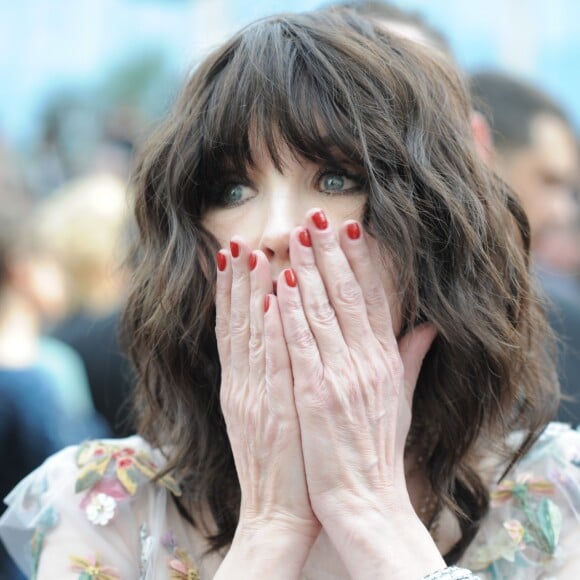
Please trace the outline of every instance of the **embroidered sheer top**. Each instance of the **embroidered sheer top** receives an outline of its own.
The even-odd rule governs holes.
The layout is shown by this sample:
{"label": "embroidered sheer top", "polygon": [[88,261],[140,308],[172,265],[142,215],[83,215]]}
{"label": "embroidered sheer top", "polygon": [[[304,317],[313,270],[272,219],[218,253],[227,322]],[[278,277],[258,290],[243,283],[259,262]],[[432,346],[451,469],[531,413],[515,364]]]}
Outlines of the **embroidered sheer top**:
{"label": "embroidered sheer top", "polygon": [[[221,556],[204,554],[207,546],[201,535],[183,518],[173,497],[181,495],[178,483],[169,475],[155,479],[163,464],[163,453],[153,449],[139,436],[126,439],[94,441],[60,451],[22,481],[5,500],[9,507],[0,520],[0,537],[19,566],[30,578],[100,580],[133,579],[145,580],[209,578],[207,570],[215,570]],[[484,579],[580,578],[580,433],[562,424],[553,423],[523,460],[497,485],[491,489],[491,509],[475,539],[460,562]]]}

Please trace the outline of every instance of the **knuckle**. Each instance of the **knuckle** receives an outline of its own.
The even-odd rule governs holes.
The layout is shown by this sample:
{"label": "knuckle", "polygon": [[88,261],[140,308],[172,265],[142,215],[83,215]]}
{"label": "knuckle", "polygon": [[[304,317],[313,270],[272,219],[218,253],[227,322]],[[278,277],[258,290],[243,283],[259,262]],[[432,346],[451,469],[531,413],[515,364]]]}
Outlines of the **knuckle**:
{"label": "knuckle", "polygon": [[351,308],[360,306],[362,301],[362,294],[359,286],[354,279],[348,279],[346,280],[339,280],[336,286],[336,293],[337,299],[344,307]]}
{"label": "knuckle", "polygon": [[285,299],[287,300],[285,305],[288,310],[293,311],[298,311],[302,309],[302,303],[300,299],[296,297],[289,297]]}
{"label": "knuckle", "polygon": [[313,336],[309,329],[303,328],[297,328],[289,333],[289,342],[297,348],[303,350],[310,351],[317,347]]}
{"label": "knuckle", "polygon": [[264,359],[264,351],[263,347],[261,343],[255,344],[250,343],[249,360],[250,368],[252,369],[260,368]]}
{"label": "knuckle", "polygon": [[336,319],[335,312],[328,300],[317,300],[312,302],[308,306],[308,312],[310,320],[315,324],[322,326],[328,326],[334,323]]}
{"label": "knuckle", "polygon": [[383,287],[379,283],[374,283],[365,291],[365,299],[367,303],[370,307],[377,307],[384,306],[385,302],[385,296]]}
{"label": "knuckle", "polygon": [[259,327],[255,324],[252,324],[250,328],[250,334],[249,347],[251,351],[258,350],[261,348],[264,342],[264,333],[263,328]]}
{"label": "knuckle", "polygon": [[330,254],[334,252],[337,247],[337,242],[333,235],[329,235],[327,236],[322,236],[317,245],[319,250],[326,254]]}
{"label": "knuckle", "polygon": [[228,330],[233,334],[241,334],[246,333],[249,329],[249,321],[246,312],[238,309],[233,309],[229,322]]}
{"label": "knuckle", "polygon": [[226,317],[222,316],[216,316],[215,330],[216,336],[219,340],[223,340],[227,338],[229,331],[229,322]]}

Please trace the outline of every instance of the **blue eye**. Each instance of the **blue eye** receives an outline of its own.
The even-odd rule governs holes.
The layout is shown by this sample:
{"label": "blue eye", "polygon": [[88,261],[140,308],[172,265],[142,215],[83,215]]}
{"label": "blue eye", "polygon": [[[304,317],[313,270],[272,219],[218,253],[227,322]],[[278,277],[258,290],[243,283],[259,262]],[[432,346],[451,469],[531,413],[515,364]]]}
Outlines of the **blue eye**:
{"label": "blue eye", "polygon": [[326,171],[319,177],[318,186],[321,191],[327,193],[353,193],[361,189],[361,179],[354,175],[339,171]]}
{"label": "blue eye", "polygon": [[337,174],[328,174],[322,177],[322,188],[327,191],[340,191],[344,188],[345,182],[345,177],[341,175]]}
{"label": "blue eye", "polygon": [[251,189],[249,186],[238,183],[230,184],[223,188],[223,192],[220,198],[220,204],[226,207],[239,205],[248,199]]}
{"label": "blue eye", "polygon": [[229,203],[235,203],[241,201],[243,198],[243,186],[238,184],[234,186],[227,189],[224,196],[224,200]]}

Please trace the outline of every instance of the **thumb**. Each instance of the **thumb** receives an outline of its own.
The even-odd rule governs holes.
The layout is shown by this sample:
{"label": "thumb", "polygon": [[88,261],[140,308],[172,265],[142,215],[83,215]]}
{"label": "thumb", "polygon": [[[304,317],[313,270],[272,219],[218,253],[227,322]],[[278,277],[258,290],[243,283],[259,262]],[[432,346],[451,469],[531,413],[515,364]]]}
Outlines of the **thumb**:
{"label": "thumb", "polygon": [[399,340],[399,351],[404,369],[405,394],[410,405],[412,402],[413,395],[419,374],[425,357],[437,335],[437,331],[432,323],[426,322],[412,329]]}

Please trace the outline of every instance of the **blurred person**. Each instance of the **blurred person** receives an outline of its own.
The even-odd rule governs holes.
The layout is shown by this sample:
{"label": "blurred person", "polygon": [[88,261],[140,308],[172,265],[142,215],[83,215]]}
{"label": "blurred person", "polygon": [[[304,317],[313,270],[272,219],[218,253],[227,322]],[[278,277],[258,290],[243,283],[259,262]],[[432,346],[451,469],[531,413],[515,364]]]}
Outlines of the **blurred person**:
{"label": "blurred person", "polygon": [[93,401],[97,411],[106,419],[115,436],[126,436],[133,431],[128,414],[127,401],[130,389],[131,375],[127,361],[120,348],[117,334],[119,313],[125,297],[126,275],[122,260],[129,233],[127,210],[126,186],[122,180],[110,174],[95,174],[70,181],[53,193],[45,204],[44,235],[50,238],[52,246],[58,254],[68,277],[71,298],[67,314],[52,329],[51,334],[70,345],[80,354],[86,369]]}
{"label": "blurred person", "polygon": [[[135,177],[135,212],[140,230],[135,271],[123,321],[138,379],[134,401],[140,419],[138,437],[91,442],[55,455],[9,496],[10,508],[0,523],[0,533],[36,578],[217,578],[450,579],[487,578],[576,578],[579,574],[580,434],[566,426],[548,424],[557,403],[558,387],[548,345],[550,334],[529,268],[528,224],[517,200],[476,153],[469,125],[470,101],[460,77],[446,60],[433,58],[420,46],[350,12],[274,16],[249,25],[212,53],[189,78],[175,106],[142,153]],[[43,528],[42,552],[32,562],[11,539],[11,533],[33,534],[39,516],[58,513],[58,521]],[[36,481],[47,481],[46,490],[35,491]]]}
{"label": "blurred person", "polygon": [[580,420],[580,215],[577,195],[580,166],[577,140],[567,115],[553,99],[535,86],[502,72],[481,72],[472,76],[470,84],[475,104],[486,117],[492,130],[493,150],[491,162],[498,173],[514,190],[519,197],[530,222],[531,246],[537,273],[550,302],[550,320],[561,341],[559,373],[564,392],[570,399],[564,398],[559,415],[561,420],[578,424]]}
{"label": "blurred person", "polygon": [[102,121],[102,131],[100,137],[94,145],[94,149],[87,162],[86,175],[103,174],[114,176],[124,183],[128,181],[132,166],[135,143],[146,131],[146,122],[139,110],[135,107],[125,106],[118,106],[107,113]]}
{"label": "blurred person", "polygon": [[[23,213],[31,209],[23,206],[17,211],[18,201],[1,205],[0,215],[0,494],[4,496],[24,476],[51,454],[67,445],[77,444],[87,437],[103,436],[108,433],[103,424],[94,414],[82,361],[71,348],[57,340],[42,335],[43,319],[60,313],[66,300],[66,288],[64,275],[54,255],[45,249],[39,239],[32,240]],[[10,561],[3,547],[0,547],[0,578],[8,580],[23,578]],[[5,510],[0,505],[0,514]]]}
{"label": "blurred person", "polygon": [[[430,55],[446,59],[456,67],[458,65],[450,45],[444,34],[429,23],[427,19],[419,12],[401,8],[389,2],[380,0],[344,0],[324,5],[324,10],[333,11],[350,10],[379,24],[391,32],[409,40],[416,42],[427,50]],[[478,111],[473,109],[470,114],[470,123],[476,149],[482,159],[488,160],[491,149],[491,134],[489,126],[484,116]]]}
{"label": "blurred person", "polygon": [[63,409],[62,421],[59,426],[60,437],[64,444],[76,443],[86,437],[107,434],[108,430],[93,406],[85,370],[82,360],[75,351],[63,342],[47,334],[46,329],[50,321],[59,318],[66,311],[69,297],[69,288],[66,274],[62,266],[59,253],[45,234],[44,223],[44,201],[29,208],[27,214],[11,211],[12,203],[3,208],[3,224],[5,272],[2,307],[2,331],[4,359],[7,366],[24,367],[31,365],[41,368],[52,379],[53,391]]}
{"label": "blurred person", "polygon": [[362,16],[369,18],[385,26],[392,32],[420,44],[431,51],[437,51],[454,62],[454,58],[449,44],[444,35],[427,21],[420,12],[402,9],[389,2],[377,0],[347,0],[325,4],[324,9],[330,11],[351,10]]}
{"label": "blurred person", "polygon": [[580,247],[578,243],[579,220],[580,214],[577,196],[580,162],[577,139],[569,119],[561,107],[549,96],[535,86],[508,74],[500,72],[482,72],[472,75],[470,82],[475,104],[486,117],[492,131],[494,150],[492,163],[500,175],[514,189],[521,200],[530,222],[532,250],[538,267],[554,273],[580,275]]}

